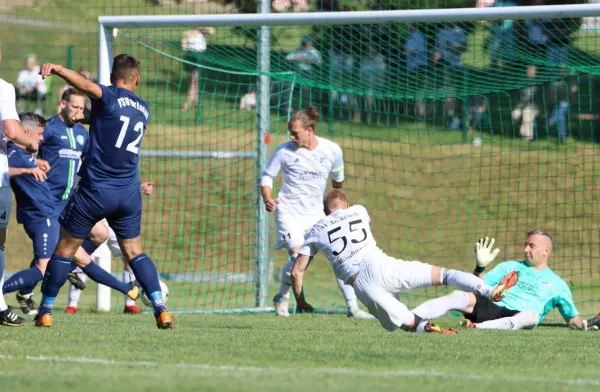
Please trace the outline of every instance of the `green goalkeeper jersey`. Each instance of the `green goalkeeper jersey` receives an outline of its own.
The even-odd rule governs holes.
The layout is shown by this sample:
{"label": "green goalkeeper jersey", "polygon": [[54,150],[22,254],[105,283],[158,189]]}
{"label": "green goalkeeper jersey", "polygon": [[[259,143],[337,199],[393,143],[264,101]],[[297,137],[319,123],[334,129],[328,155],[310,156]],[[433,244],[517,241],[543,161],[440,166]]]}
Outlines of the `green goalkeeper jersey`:
{"label": "green goalkeeper jersey", "polygon": [[496,286],[503,278],[507,274],[512,271],[519,271],[519,277],[517,285],[508,290],[502,300],[496,304],[507,308],[519,311],[532,310],[538,313],[540,323],[552,309],[557,308],[564,319],[568,320],[578,315],[571,291],[566,282],[549,268],[542,270],[537,270],[531,267],[524,261],[506,261],[499,264],[486,274],[484,280],[489,286]]}

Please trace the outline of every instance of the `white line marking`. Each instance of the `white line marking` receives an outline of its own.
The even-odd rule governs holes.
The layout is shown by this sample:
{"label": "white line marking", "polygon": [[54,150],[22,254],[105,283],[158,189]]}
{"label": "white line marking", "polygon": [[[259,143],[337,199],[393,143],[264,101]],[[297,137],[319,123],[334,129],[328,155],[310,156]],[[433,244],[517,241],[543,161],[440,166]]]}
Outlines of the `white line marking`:
{"label": "white line marking", "polygon": [[38,356],[28,356],[22,357],[0,354],[0,359],[10,360],[15,359],[24,359],[28,361],[44,362],[73,363],[127,367],[163,367],[212,371],[235,372],[266,373],[280,372],[285,373],[297,372],[306,373],[317,373],[327,375],[340,375],[395,378],[408,377],[431,377],[450,380],[451,379],[464,380],[527,383],[560,384],[578,386],[600,386],[600,379],[579,378],[571,379],[555,379],[536,377],[515,377],[499,375],[452,374],[434,370],[365,370],[346,368],[294,368],[221,365],[196,364],[183,362],[177,363],[168,363],[149,361],[124,361],[98,358],[80,357]]}

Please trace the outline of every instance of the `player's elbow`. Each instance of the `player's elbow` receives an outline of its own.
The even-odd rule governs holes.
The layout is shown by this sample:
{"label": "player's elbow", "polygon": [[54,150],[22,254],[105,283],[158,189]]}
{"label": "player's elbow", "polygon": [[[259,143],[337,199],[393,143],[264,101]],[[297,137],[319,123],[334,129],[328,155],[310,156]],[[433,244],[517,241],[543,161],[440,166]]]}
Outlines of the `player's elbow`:
{"label": "player's elbow", "polygon": [[18,137],[20,133],[20,126],[18,121],[13,119],[8,119],[2,121],[6,137],[10,139],[14,139]]}

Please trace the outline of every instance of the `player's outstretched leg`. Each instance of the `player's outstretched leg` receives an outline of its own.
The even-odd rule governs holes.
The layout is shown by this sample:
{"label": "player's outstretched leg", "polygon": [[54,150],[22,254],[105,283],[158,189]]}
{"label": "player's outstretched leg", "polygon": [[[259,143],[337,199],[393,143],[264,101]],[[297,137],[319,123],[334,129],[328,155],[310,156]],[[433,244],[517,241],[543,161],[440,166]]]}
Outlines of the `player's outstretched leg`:
{"label": "player's outstretched leg", "polygon": [[502,330],[516,330],[533,328],[539,323],[539,316],[537,312],[530,310],[517,313],[514,316],[501,318],[495,320],[491,320],[479,323],[472,323],[466,326],[470,328]]}
{"label": "player's outstretched leg", "polygon": [[285,317],[289,317],[289,301],[291,294],[291,273],[295,260],[297,257],[297,253],[298,248],[294,248],[291,252],[293,252],[289,257],[289,259],[285,266],[283,267],[280,280],[280,287],[278,292],[273,299],[274,306],[275,310],[277,316]]}
{"label": "player's outstretched leg", "polygon": [[353,317],[357,319],[361,319],[374,320],[375,318],[374,316],[362,310],[358,307],[357,298],[353,287],[349,285],[346,285],[344,281],[336,277],[336,281],[344,297],[346,303],[347,309],[347,317]]}
{"label": "player's outstretched leg", "polygon": [[139,291],[137,287],[134,283],[126,283],[119,280],[92,261],[89,255],[81,247],[77,252],[74,259],[77,265],[81,268],[83,272],[93,280],[98,283],[114,289],[122,293],[127,295],[135,301],[139,296]]}
{"label": "player's outstretched leg", "polygon": [[157,327],[161,329],[171,329],[175,328],[175,322],[173,317],[166,307],[163,297],[156,266],[149,256],[142,251],[139,236],[131,239],[118,238],[119,244],[122,252],[137,280],[151,302],[154,309],[154,314],[156,321]]}
{"label": "player's outstretched leg", "polygon": [[421,304],[411,311],[422,319],[428,320],[432,320],[442,316],[452,310],[463,311],[470,305],[469,294],[463,291],[453,291],[451,294],[437,298],[429,300]]}

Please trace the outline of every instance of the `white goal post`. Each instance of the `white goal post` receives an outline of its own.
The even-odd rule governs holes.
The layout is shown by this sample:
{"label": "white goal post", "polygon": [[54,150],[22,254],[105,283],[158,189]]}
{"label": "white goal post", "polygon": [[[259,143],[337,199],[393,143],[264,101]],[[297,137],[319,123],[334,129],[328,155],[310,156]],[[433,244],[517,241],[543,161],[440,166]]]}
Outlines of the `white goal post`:
{"label": "white goal post", "polygon": [[[113,30],[119,28],[178,27],[194,27],[203,25],[220,26],[261,26],[258,44],[259,72],[257,116],[258,120],[257,138],[259,150],[250,153],[245,157],[257,159],[257,191],[259,196],[259,178],[267,161],[268,145],[264,143],[265,137],[269,132],[270,110],[269,102],[270,82],[268,75],[270,71],[270,26],[291,25],[365,24],[470,21],[513,20],[594,17],[600,16],[600,4],[504,7],[378,11],[287,13],[270,14],[270,1],[261,0],[257,14],[158,15],[99,16],[99,83],[109,86],[112,55]],[[256,281],[256,308],[267,308],[267,297],[269,250],[268,217],[258,196],[256,210],[257,245],[255,267],[259,277]],[[97,301],[99,311],[110,311],[110,291],[99,285]],[[98,263],[105,269],[110,271],[111,265],[110,252],[98,258]],[[226,159],[228,155],[221,156],[216,152],[192,152],[192,153],[215,155],[219,158]],[[141,154],[158,154],[157,152],[147,151]],[[171,154],[162,150],[159,154]],[[229,152],[236,156],[241,152]]]}

